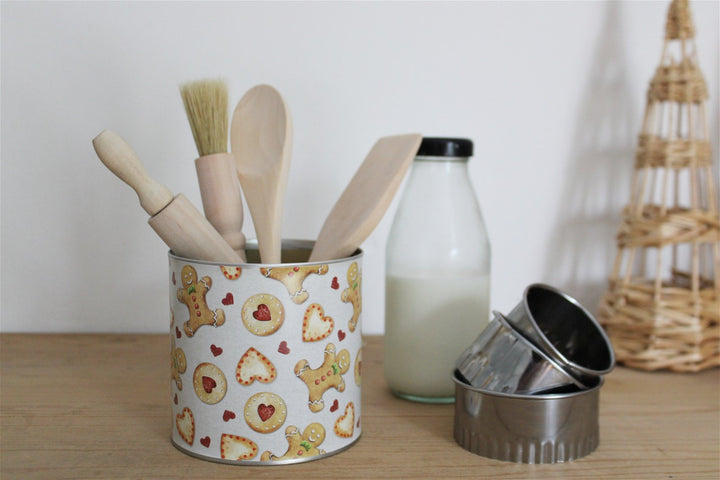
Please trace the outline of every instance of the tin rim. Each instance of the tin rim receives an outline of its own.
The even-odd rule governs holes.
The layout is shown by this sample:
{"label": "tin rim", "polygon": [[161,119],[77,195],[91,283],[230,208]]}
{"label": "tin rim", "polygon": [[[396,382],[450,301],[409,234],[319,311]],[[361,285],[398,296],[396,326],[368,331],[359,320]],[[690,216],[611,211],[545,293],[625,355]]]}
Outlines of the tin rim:
{"label": "tin rim", "polygon": [[[274,263],[253,263],[249,262],[239,263],[218,262],[188,258],[177,255],[171,250],[168,251],[168,256],[176,260],[199,264],[221,266],[258,267],[272,267],[302,265],[322,265],[340,263],[358,259],[363,257],[364,253],[362,249],[358,248],[351,256],[327,261]],[[282,241],[282,250],[307,250],[308,254],[312,251],[315,241],[311,240],[295,239],[287,239]],[[246,242],[245,249],[258,250],[258,243],[255,238]]]}
{"label": "tin rim", "polygon": [[351,442],[333,451],[304,458],[272,461],[255,461],[251,459],[247,460],[231,460],[200,454],[186,449],[181,445],[175,442],[171,435],[171,444],[182,453],[195,458],[206,461],[216,463],[229,465],[250,467],[259,466],[280,466],[311,462],[329,457],[343,452],[355,445],[362,436],[362,432],[360,432],[357,437]]}
{"label": "tin rim", "polygon": [[473,392],[496,397],[509,398],[532,401],[539,400],[557,400],[591,394],[602,387],[604,380],[602,376],[593,377],[595,384],[584,389],[579,389],[576,391],[557,393],[521,394],[501,392],[475,387],[468,384],[458,377],[458,369],[453,372],[452,378],[455,383],[464,389]]}

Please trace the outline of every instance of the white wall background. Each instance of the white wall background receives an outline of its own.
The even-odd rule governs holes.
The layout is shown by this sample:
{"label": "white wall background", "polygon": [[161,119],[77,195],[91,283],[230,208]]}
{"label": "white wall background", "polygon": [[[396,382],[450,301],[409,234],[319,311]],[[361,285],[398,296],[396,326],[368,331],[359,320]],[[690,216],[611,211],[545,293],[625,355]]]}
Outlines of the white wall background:
{"label": "white wall background", "polygon": [[[519,299],[527,283],[545,281],[571,293],[593,311],[602,293],[615,254],[614,239],[622,206],[628,201],[634,150],[649,81],[659,61],[668,2],[593,2],[428,2],[369,3],[361,2],[81,3],[1,2],[2,133],[1,331],[71,331],[164,332],[168,323],[167,250],[149,226],[133,192],[103,167],[94,154],[90,140],[104,128],[115,130],[132,144],[153,176],[200,205],[193,164],[196,151],[178,92],[180,82],[220,75],[229,81],[232,106],[253,84],[270,83],[281,91],[291,107],[295,128],[294,150],[283,228],[287,238],[314,238],[331,207],[375,140],[384,135],[418,131],[429,136],[466,136],[477,144],[470,170],[493,243],[492,308],[507,312]],[[709,108],[715,162],[718,157],[718,1],[692,1],[699,55],[712,98]],[[384,247],[396,202],[364,247],[364,332],[382,333],[384,302]],[[255,235],[248,220],[246,235]]]}

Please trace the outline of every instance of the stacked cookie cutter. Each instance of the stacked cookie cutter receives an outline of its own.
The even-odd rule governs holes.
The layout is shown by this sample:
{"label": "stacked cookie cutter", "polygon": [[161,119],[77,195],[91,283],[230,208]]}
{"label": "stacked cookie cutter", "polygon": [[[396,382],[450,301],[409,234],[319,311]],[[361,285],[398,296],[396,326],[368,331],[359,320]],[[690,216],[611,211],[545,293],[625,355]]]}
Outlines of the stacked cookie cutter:
{"label": "stacked cookie cutter", "polygon": [[548,285],[532,284],[526,288],[521,302],[507,315],[494,311],[494,319],[475,341],[457,360],[454,375],[456,393],[454,437],[463,448],[479,455],[495,459],[520,463],[554,463],[570,461],[590,454],[599,445],[598,405],[603,376],[614,368],[615,359],[611,344],[598,322],[573,298]]}

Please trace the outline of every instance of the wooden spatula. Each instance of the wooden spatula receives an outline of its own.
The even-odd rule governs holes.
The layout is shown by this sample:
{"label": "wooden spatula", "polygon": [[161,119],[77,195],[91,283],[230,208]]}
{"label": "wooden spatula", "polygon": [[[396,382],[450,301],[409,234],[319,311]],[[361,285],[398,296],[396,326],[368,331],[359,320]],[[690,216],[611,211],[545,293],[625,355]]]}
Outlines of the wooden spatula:
{"label": "wooden spatula", "polygon": [[289,111],[282,97],[273,87],[266,85],[258,85],[249,90],[238,103],[233,114],[231,125],[231,149],[235,158],[238,176],[252,217],[258,241],[259,251],[262,263],[281,263],[281,222],[292,147],[292,123]]}
{"label": "wooden spatula", "polygon": [[420,133],[385,137],[377,141],[329,214],[322,228],[309,260],[312,262],[333,260],[351,255],[370,234],[381,220],[390,204],[420,146],[422,139]]}

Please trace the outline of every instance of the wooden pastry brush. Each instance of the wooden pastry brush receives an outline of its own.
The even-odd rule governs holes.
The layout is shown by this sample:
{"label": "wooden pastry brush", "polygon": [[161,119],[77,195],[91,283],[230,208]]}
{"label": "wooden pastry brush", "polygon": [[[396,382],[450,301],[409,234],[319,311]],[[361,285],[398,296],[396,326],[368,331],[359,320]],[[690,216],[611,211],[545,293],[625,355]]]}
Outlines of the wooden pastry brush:
{"label": "wooden pastry brush", "polygon": [[237,179],[234,158],[227,150],[228,134],[228,88],[223,80],[199,80],[185,84],[180,87],[181,95],[199,155],[195,162],[205,217],[245,262],[245,237],[242,232],[243,216],[243,207],[239,184]]}

